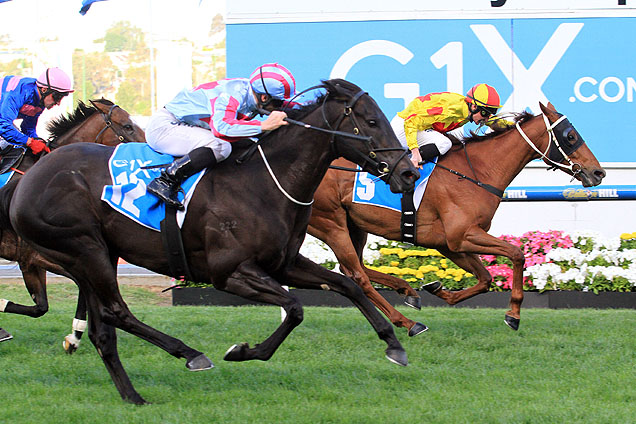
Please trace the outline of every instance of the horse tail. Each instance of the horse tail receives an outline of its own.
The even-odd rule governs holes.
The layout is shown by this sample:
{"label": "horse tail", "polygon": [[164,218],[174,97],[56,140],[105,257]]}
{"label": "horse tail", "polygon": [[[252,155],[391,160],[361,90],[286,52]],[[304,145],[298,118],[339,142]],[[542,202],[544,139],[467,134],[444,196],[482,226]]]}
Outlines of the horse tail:
{"label": "horse tail", "polygon": [[4,186],[0,188],[0,230],[13,229],[9,217],[9,212],[10,208],[11,200],[16,188],[20,178],[14,178]]}

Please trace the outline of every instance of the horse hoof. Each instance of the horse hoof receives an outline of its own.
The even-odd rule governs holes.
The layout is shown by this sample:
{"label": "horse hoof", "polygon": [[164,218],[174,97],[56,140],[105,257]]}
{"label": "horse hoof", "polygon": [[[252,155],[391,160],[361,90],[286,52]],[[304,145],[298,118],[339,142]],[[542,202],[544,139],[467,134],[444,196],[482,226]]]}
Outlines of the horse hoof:
{"label": "horse hoof", "polygon": [[245,352],[250,346],[246,343],[241,343],[239,344],[235,344],[228,349],[224,355],[223,359],[227,361],[241,361],[245,360]]}
{"label": "horse hoof", "polygon": [[386,358],[393,363],[402,366],[408,366],[408,360],[406,352],[402,349],[386,349]]}
{"label": "horse hoof", "polygon": [[209,369],[214,368],[213,364],[205,354],[201,354],[186,363],[186,367],[191,371],[201,371]]}
{"label": "horse hoof", "polygon": [[428,330],[427,326],[419,322],[416,322],[414,326],[410,329],[408,333],[409,337],[413,337],[424,332]]}
{"label": "horse hoof", "polygon": [[406,296],[404,300],[404,303],[408,306],[418,310],[421,310],[421,298],[418,296]]}
{"label": "horse hoof", "polygon": [[74,353],[79,347],[79,340],[72,334],[68,334],[64,339],[63,343],[63,347],[66,353],[70,355]]}
{"label": "horse hoof", "polygon": [[436,281],[426,284],[421,287],[421,290],[425,290],[429,293],[434,294],[442,288],[442,284],[438,281]]}
{"label": "horse hoof", "polygon": [[508,315],[505,315],[505,324],[509,326],[512,329],[516,331],[518,330],[520,322],[520,319],[518,319]]}
{"label": "horse hoof", "polygon": [[11,340],[13,337],[10,333],[5,330],[1,328],[0,329],[0,342]]}

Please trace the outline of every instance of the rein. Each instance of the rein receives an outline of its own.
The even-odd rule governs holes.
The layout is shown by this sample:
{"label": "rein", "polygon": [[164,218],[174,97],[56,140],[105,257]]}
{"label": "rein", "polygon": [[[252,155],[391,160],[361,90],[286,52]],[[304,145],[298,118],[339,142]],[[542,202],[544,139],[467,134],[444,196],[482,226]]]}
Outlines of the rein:
{"label": "rein", "polygon": [[[353,96],[349,102],[345,103],[343,115],[341,115],[335,125],[336,129],[332,129],[324,113],[324,103],[322,108],[323,118],[329,129],[319,127],[289,118],[284,119],[290,124],[333,135],[330,141],[331,148],[337,156],[338,155],[336,141],[336,137],[340,137],[363,141],[369,150],[369,155],[364,155],[355,149],[354,152],[360,156],[364,162],[368,162],[377,169],[380,174],[379,178],[386,176],[390,178],[395,169],[395,166],[390,166],[385,162],[377,160],[377,152],[391,151],[396,150],[404,150],[400,148],[375,148],[372,136],[360,135],[359,125],[356,120],[353,112],[353,108],[359,99],[368,93],[361,90]],[[264,162],[269,173],[279,190],[291,201],[296,204],[303,206],[309,206],[313,204],[314,198],[309,202],[302,202],[295,199],[284,190],[275,175],[268,162],[260,144],[270,133],[258,139],[244,154],[235,160],[239,164],[243,163],[247,158],[251,157],[256,150],[258,150]],[[346,117],[350,117],[354,125],[353,133],[350,133],[337,130]],[[270,111],[260,108],[256,111],[262,115],[269,115]],[[396,164],[406,156],[407,152],[405,149],[403,153],[397,160]],[[303,92],[322,87],[316,86],[303,91]],[[325,96],[324,102],[326,101],[328,96]]]}
{"label": "rein", "polygon": [[[519,122],[515,123],[516,128],[524,140],[534,150],[545,160],[552,164],[551,168],[559,167],[570,170],[575,175],[583,169],[578,163],[574,163],[570,158],[567,153],[558,142],[558,137],[554,134],[554,130],[559,124],[567,122],[567,118],[564,114],[551,125],[545,114],[542,115],[548,133],[549,141],[545,152],[541,152],[523,131],[520,126]],[[480,182],[477,178],[467,153],[466,144],[462,141],[463,146],[467,161],[476,178],[474,179],[469,177],[452,169],[446,167],[440,164],[436,165],[463,179],[465,179],[475,184],[500,198],[503,198],[504,191],[497,188],[491,185]],[[555,161],[548,156],[549,151],[552,144],[556,146],[563,159],[568,161],[569,165],[565,165]],[[581,139],[579,142],[568,149],[570,154],[584,143]],[[570,124],[562,133],[566,134],[573,128]]]}

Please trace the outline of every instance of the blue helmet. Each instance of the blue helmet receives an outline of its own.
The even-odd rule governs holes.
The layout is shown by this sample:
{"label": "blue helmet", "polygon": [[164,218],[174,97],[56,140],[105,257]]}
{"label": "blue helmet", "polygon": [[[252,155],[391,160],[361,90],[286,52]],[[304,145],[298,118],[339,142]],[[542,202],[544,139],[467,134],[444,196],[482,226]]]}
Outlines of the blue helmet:
{"label": "blue helmet", "polygon": [[283,66],[277,63],[269,63],[261,66],[252,73],[249,79],[252,88],[256,93],[269,95],[273,98],[283,100],[290,100],[295,94],[295,79],[289,70]]}

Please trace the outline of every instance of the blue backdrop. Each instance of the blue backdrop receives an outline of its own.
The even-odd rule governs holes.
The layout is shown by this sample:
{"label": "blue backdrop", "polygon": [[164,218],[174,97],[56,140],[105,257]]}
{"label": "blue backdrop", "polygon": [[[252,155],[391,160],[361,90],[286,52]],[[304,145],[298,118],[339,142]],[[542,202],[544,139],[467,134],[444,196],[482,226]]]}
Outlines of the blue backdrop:
{"label": "blue backdrop", "polygon": [[360,86],[372,95],[390,120],[413,97],[431,92],[451,90],[466,92],[474,83],[487,82],[497,88],[508,110],[517,111],[527,108],[538,114],[538,100],[550,100],[560,112],[567,115],[601,162],[636,162],[636,121],[634,102],[636,95],[636,61],[633,45],[636,34],[636,18],[586,18],[576,19],[417,20],[401,21],[235,24],[227,25],[227,77],[246,77],[260,64],[274,60],[288,67],[296,77],[298,88],[306,88],[332,76],[344,77]]}

